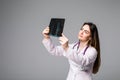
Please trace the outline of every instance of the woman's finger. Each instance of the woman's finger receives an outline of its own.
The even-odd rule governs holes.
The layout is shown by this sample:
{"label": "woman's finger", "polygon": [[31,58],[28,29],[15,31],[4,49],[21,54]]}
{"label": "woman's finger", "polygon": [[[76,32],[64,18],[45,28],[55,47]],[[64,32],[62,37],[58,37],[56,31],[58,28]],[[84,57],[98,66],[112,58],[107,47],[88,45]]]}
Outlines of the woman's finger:
{"label": "woman's finger", "polygon": [[66,37],[65,36],[62,32],[62,37]]}

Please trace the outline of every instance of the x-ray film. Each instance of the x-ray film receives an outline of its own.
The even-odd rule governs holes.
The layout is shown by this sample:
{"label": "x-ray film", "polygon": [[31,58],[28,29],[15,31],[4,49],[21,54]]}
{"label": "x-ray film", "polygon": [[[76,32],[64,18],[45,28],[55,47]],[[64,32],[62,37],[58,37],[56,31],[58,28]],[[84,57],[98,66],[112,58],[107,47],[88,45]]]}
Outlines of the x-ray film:
{"label": "x-ray film", "polygon": [[55,36],[58,37],[62,36],[62,34],[64,26],[65,19],[63,18],[51,18],[51,20],[49,26],[50,30],[49,35]]}

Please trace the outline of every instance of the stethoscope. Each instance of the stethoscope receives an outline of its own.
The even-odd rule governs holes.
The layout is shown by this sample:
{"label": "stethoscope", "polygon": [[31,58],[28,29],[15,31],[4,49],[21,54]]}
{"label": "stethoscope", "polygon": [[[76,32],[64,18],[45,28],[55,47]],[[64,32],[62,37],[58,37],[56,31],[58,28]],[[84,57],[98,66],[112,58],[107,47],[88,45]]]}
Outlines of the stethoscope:
{"label": "stethoscope", "polygon": [[[73,46],[73,50],[75,46],[77,46],[77,50],[78,50],[80,45],[80,41],[79,41]],[[84,51],[83,54],[84,56],[85,54],[85,53],[89,46],[87,46]]]}

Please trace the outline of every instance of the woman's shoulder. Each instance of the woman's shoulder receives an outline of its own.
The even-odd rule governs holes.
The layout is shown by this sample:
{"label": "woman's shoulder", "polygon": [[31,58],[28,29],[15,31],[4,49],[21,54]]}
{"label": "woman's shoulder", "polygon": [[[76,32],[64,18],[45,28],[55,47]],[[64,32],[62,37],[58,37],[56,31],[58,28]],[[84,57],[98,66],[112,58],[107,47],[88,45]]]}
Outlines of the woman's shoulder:
{"label": "woman's shoulder", "polygon": [[72,43],[70,43],[69,46],[72,47],[78,43],[76,42]]}
{"label": "woman's shoulder", "polygon": [[97,51],[95,47],[91,46],[89,46],[88,51],[91,52],[97,53]]}

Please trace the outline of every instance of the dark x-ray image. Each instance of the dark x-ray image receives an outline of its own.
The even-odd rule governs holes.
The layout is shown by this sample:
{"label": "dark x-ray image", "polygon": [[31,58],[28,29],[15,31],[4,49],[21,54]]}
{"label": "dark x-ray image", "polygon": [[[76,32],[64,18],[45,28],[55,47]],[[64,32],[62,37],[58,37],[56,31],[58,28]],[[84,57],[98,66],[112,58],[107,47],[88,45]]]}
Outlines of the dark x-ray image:
{"label": "dark x-ray image", "polygon": [[65,19],[63,18],[51,18],[50,25],[49,23],[50,30],[49,35],[55,36],[58,37],[62,36],[62,34],[64,26]]}

